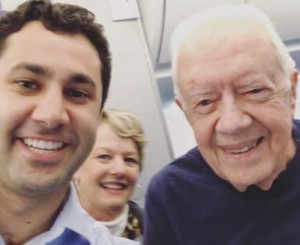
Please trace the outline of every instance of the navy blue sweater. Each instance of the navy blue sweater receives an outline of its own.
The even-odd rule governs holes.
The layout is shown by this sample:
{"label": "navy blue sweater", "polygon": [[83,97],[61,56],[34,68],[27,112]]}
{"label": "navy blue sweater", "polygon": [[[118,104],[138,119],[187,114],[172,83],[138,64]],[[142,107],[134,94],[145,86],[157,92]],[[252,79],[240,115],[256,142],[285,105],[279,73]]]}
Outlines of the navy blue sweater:
{"label": "navy blue sweater", "polygon": [[144,245],[249,245],[300,245],[300,121],[295,121],[293,128],[293,133],[297,146],[297,152],[294,158],[274,182],[272,188],[268,191],[264,191],[254,186],[249,187],[246,192],[239,192],[228,183],[217,176],[205,162],[196,147],[166,167],[151,179],[146,196]]}

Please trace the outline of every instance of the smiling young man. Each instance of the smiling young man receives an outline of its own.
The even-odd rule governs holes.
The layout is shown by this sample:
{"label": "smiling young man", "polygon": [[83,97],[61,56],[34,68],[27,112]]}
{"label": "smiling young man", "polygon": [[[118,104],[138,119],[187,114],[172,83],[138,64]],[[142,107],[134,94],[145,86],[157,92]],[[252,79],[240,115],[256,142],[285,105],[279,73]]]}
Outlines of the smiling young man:
{"label": "smiling young man", "polygon": [[145,222],[145,245],[169,245],[228,244],[232,245],[249,244],[300,244],[300,235],[298,228],[300,221],[300,160],[299,156],[300,126],[299,121],[293,121],[296,97],[295,92],[297,77],[295,65],[267,16],[254,6],[243,4],[219,6],[199,13],[187,19],[176,29],[172,39],[173,75],[176,95],[175,100],[184,113],[193,130],[198,146],[166,167],[151,180],[146,199]]}
{"label": "smiling young man", "polygon": [[6,13],[0,20],[0,168],[0,244],[24,244],[28,245],[41,244],[125,244],[130,241],[116,239],[101,225],[96,225],[94,220],[82,212],[78,202],[76,192],[70,183],[73,174],[88,155],[92,148],[101,110],[107,96],[111,69],[108,45],[101,26],[95,23],[93,14],[78,6],[63,4],[52,4],[46,0],[32,0],[21,5],[14,11]]}

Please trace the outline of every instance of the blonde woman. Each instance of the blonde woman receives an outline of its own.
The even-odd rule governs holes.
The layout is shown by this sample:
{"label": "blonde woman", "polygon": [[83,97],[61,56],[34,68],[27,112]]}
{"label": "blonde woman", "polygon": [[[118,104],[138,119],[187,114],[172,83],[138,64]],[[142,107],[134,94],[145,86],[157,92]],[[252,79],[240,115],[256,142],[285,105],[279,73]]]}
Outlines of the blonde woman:
{"label": "blonde woman", "polygon": [[141,240],[143,232],[142,210],[139,206],[130,200],[136,185],[138,177],[142,169],[145,140],[142,125],[136,116],[130,113],[109,109],[103,110],[103,113],[97,131],[96,141],[93,149],[89,156],[81,167],[74,176],[74,180],[81,205],[89,215],[101,222],[115,235],[125,237],[134,240]]}

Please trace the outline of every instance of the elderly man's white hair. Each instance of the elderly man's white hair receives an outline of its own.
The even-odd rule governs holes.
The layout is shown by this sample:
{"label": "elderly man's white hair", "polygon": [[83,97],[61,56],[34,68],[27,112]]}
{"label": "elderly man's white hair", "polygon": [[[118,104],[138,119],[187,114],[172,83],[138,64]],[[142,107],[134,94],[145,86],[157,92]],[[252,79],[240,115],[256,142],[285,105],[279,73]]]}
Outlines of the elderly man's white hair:
{"label": "elderly man's white hair", "polygon": [[177,64],[178,56],[183,45],[195,38],[204,44],[203,48],[213,42],[224,40],[227,38],[234,39],[241,36],[250,34],[270,41],[270,45],[273,45],[278,58],[277,62],[281,70],[288,76],[295,70],[295,63],[288,52],[284,44],[267,15],[261,10],[253,5],[247,4],[226,4],[204,10],[193,15],[182,21],[176,28],[173,33],[171,40],[172,69],[174,89],[174,93],[180,97],[180,94],[178,90],[177,71]]}

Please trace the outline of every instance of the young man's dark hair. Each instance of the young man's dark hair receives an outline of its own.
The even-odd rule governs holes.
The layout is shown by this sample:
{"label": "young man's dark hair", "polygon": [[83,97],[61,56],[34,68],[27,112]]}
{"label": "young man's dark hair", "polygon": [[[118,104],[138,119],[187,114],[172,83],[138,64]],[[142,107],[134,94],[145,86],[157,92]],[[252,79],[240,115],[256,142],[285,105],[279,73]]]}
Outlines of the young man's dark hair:
{"label": "young man's dark hair", "polygon": [[81,7],[74,5],[57,3],[53,4],[48,0],[29,0],[20,5],[16,10],[5,13],[0,19],[0,56],[5,48],[5,40],[9,35],[18,31],[27,23],[34,20],[38,20],[48,29],[57,33],[78,34],[84,35],[93,45],[96,49],[100,58],[102,66],[101,71],[101,76],[103,84],[102,102],[101,107],[102,108],[107,98],[111,74],[111,57],[109,49],[109,45],[106,38],[103,34],[104,31],[102,25],[95,23],[95,17],[93,13]]}

